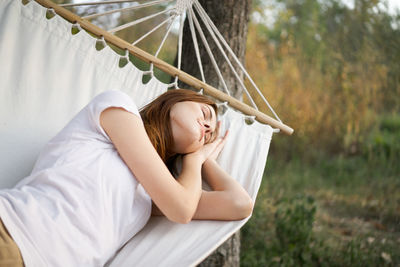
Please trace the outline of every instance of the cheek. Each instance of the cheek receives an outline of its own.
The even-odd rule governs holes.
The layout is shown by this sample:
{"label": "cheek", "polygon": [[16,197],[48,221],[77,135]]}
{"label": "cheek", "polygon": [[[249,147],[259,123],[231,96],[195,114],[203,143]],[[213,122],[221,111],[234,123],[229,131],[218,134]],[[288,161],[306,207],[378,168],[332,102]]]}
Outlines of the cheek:
{"label": "cheek", "polygon": [[174,136],[175,137],[179,139],[185,140],[192,140],[197,135],[199,135],[198,130],[199,132],[199,127],[196,127],[196,124],[191,120],[185,118],[179,117],[181,118],[174,118],[171,122],[172,131]]}
{"label": "cheek", "polygon": [[175,147],[175,152],[180,153],[188,153],[193,152],[197,150],[201,147],[201,143],[198,141],[199,137],[199,128],[197,128],[192,124],[181,122],[175,121],[171,124]]}

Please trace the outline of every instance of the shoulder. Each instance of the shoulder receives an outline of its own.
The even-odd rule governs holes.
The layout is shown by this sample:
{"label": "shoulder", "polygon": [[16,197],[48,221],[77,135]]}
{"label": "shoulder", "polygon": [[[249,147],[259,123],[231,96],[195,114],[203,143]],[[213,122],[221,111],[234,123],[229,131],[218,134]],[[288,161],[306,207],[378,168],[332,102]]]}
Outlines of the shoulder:
{"label": "shoulder", "polygon": [[136,115],[140,117],[139,111],[137,105],[133,100],[127,93],[117,90],[108,90],[110,91],[105,91],[101,93],[94,97],[89,105],[91,110],[93,110],[93,114],[95,114],[95,117],[99,116],[105,110],[112,107],[125,109],[127,111]]}
{"label": "shoulder", "polygon": [[134,104],[134,102],[132,98],[126,93],[122,91],[118,90],[107,90],[97,95],[93,98],[92,102],[102,102],[109,101],[107,102],[117,101],[128,102]]}
{"label": "shoulder", "polygon": [[104,91],[95,96],[95,98],[100,98],[115,97],[130,98],[130,96],[126,93],[120,90],[108,90]]}
{"label": "shoulder", "polygon": [[[121,91],[115,90],[109,90],[101,93],[95,96],[90,102],[87,107],[87,111],[91,120],[95,126],[97,132],[101,133],[108,141],[111,141],[108,134],[106,134],[107,130],[104,127],[105,124],[111,124],[104,122],[107,121],[114,120],[119,122],[123,127],[125,119],[134,120],[138,120],[140,125],[141,117],[137,106],[134,102],[132,98],[126,93]],[[112,124],[114,126],[116,125],[113,123]]]}

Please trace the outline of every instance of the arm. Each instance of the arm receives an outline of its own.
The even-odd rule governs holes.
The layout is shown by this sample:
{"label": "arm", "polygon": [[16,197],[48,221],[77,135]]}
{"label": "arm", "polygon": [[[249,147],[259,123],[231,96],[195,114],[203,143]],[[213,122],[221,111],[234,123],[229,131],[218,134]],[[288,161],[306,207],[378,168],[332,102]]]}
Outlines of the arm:
{"label": "arm", "polygon": [[[203,177],[208,183],[214,191],[202,191],[201,197],[195,213],[192,219],[215,220],[239,220],[250,216],[253,208],[253,202],[248,194],[238,182],[237,182],[218,165],[215,160],[207,159],[203,165],[202,173]],[[163,215],[161,211],[153,204],[152,215]]]}
{"label": "arm", "polygon": [[201,166],[204,160],[197,154],[193,153],[185,155],[183,159],[182,171],[178,180],[175,180],[151,143],[148,137],[143,124],[140,118],[120,108],[108,108],[101,113],[100,118],[100,123],[103,128],[112,141],[121,157],[135,176],[137,180],[141,183],[154,202],[166,216],[171,221],[182,223],[186,223],[191,220],[196,210],[201,194]]}
{"label": "arm", "polygon": [[203,190],[196,212],[193,218],[196,219],[206,219],[229,220],[237,220],[245,218],[251,215],[253,208],[253,201],[243,187],[226,172],[221,168],[215,160],[209,159],[204,162],[202,170],[202,176],[207,182],[213,190],[209,192]]}

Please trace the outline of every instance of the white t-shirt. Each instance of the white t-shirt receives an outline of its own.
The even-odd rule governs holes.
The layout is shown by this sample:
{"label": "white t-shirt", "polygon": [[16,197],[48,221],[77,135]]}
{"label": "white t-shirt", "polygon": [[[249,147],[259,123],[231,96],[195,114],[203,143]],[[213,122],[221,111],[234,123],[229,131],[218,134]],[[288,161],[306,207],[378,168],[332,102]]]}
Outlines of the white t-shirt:
{"label": "white t-shirt", "polygon": [[140,117],[137,107],[128,95],[120,91],[107,91],[98,95],[69,122],[57,135],[48,142],[40,154],[30,176],[25,178],[12,189],[0,190],[0,218],[19,247],[26,266],[66,266],[103,266],[109,258],[146,224],[151,214],[151,198],[120,157],[113,144],[100,125],[99,118],[101,112],[108,107],[120,107]]}

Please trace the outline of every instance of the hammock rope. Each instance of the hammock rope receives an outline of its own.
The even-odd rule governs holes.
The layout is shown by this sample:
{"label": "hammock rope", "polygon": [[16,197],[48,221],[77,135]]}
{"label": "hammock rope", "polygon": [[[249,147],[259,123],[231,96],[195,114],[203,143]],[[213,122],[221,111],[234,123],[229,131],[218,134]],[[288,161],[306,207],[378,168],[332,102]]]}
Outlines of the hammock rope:
{"label": "hammock rope", "polygon": [[156,57],[158,57],[158,55],[160,52],[170,32],[172,28],[174,20],[177,17],[173,17],[175,18],[173,19],[169,22],[168,28],[167,26],[167,30],[157,50],[155,54],[153,55]]}
{"label": "hammock rope", "polygon": [[[171,30],[173,24],[173,20],[169,22],[169,26],[167,27],[167,31],[164,36],[154,56],[157,57],[163,46]],[[155,77],[154,76],[154,64],[152,63],[150,63],[150,67],[149,70],[144,72],[144,75],[150,75],[151,78]],[[173,83],[172,82],[171,87],[175,84]]]}
{"label": "hammock rope", "polygon": [[[65,4],[61,4],[58,6],[65,7],[84,6],[87,5],[100,5],[109,4],[122,3],[137,2],[137,0],[115,0],[113,1],[105,1],[91,2],[73,3]],[[28,1],[32,1],[34,0],[30,0]]]}
{"label": "hammock rope", "polygon": [[197,39],[193,23],[193,19],[190,11],[187,13],[188,17],[189,25],[191,32],[191,34],[195,51],[197,60],[198,63],[201,76],[204,83],[206,82],[203,70],[202,63],[199,50]]}
{"label": "hammock rope", "polygon": [[108,32],[113,33],[117,32],[122,30],[133,26],[148,20],[159,16],[160,15],[170,12],[174,10],[174,8],[170,8],[157,13],[153,14],[131,22],[127,23],[115,28],[108,30]]}
{"label": "hammock rope", "polygon": [[[228,64],[232,72],[254,108],[258,111],[258,108],[247,88],[233,66],[232,63],[223,49],[220,42],[223,44],[245,75],[250,81],[250,82],[274,116],[280,123],[282,121],[251,78],[238,59],[217,29],[198,1],[178,0],[174,9],[180,14],[187,10],[187,14],[188,16],[192,34],[193,41],[195,48],[196,56],[200,70],[202,81],[205,82],[204,74],[199,53],[196,35],[192,26],[194,20],[202,41],[205,46],[212,63],[225,92],[230,95],[226,82],[223,77],[212,53],[204,36],[204,34],[194,13],[191,8],[193,4],[209,33]],[[131,7],[119,9],[114,12],[155,5],[167,1],[154,1],[149,3]],[[147,16],[145,20],[152,18],[154,16]],[[158,12],[156,16],[167,12]],[[89,18],[96,15],[91,15],[83,18]],[[130,26],[137,24],[133,22]],[[177,69],[181,69],[179,65]],[[217,39],[216,34],[220,40]],[[179,24],[182,25],[183,21]],[[100,13],[105,15],[106,13]],[[177,52],[180,52],[179,48]]]}
{"label": "hammock rope", "polygon": [[[230,106],[240,111],[244,114],[255,116],[257,121],[268,124],[275,128],[277,128],[288,134],[292,133],[293,129],[283,123],[255,84],[229,46],[198,2],[199,1],[177,0],[176,4],[180,5],[178,11],[177,6],[170,8],[166,5],[166,10],[170,11],[169,17],[147,33],[134,42],[131,46],[126,45],[123,40],[106,32],[48,0],[35,0],[46,7],[54,9],[55,13],[69,20],[73,23],[77,23],[86,30],[98,36],[104,36],[105,41],[110,43],[124,50],[128,50],[131,54],[155,66],[175,78],[170,87],[178,87],[177,83],[178,79],[198,90],[204,89],[204,93],[221,101],[227,101]],[[205,79],[199,54],[197,40],[193,37],[193,42],[195,47],[196,56],[200,70],[202,82],[191,76],[181,71],[179,66],[175,68],[134,46],[139,42],[168,22],[172,22],[178,15],[181,16],[181,25],[185,14],[189,20],[189,26],[193,23],[191,33],[196,28],[206,49],[208,55],[220,81],[223,90],[225,94],[205,83]],[[195,9],[216,43],[219,51],[225,54],[223,58],[228,59],[228,64],[236,79],[240,80],[239,84],[244,90],[253,107],[251,107],[230,96],[227,86],[209,47],[207,43],[198,21],[193,11]],[[224,46],[256,91],[272,113],[275,119],[259,111],[257,106],[251,95],[237,73],[234,66],[230,61],[221,45]],[[103,1],[101,4],[131,2],[133,1]],[[78,5],[89,4],[89,3],[81,3]],[[149,71],[153,72],[152,66]],[[180,52],[181,48],[178,51],[178,57]],[[196,37],[196,34],[191,35]],[[90,3],[92,5],[97,3]],[[168,12],[164,10],[164,13]]]}
{"label": "hammock rope", "polygon": [[82,28],[79,23],[74,23],[72,26],[73,29],[77,29],[78,32],[82,30]]}
{"label": "hammock rope", "polygon": [[[186,0],[177,0],[174,8],[165,10],[138,20],[133,21],[111,30],[108,32],[115,32],[135,25],[139,23],[166,13],[168,11],[175,10],[180,15],[185,12],[187,12],[189,19],[189,23],[193,24],[193,18],[204,45],[206,46],[207,52],[210,57],[211,61],[225,92],[230,95],[226,82],[223,77],[205,38],[198,21],[192,9],[193,4],[208,31],[230,68],[236,79],[250,101],[253,107],[258,111],[258,108],[247,88],[238,74],[222,47],[220,41],[230,53],[233,58],[250,82],[274,116],[279,122],[282,122],[270,104],[265,98],[257,86],[248,74],[238,59],[217,29],[198,1]],[[120,12],[152,6],[162,3],[169,2],[172,0],[159,0],[133,6],[95,14],[82,17],[85,19],[95,18],[99,16],[111,14],[116,12]],[[198,54],[198,46],[196,37],[194,30],[191,30],[196,53],[196,57],[199,65],[202,81],[205,82],[204,73],[201,64],[201,60]],[[98,3],[100,4],[125,3],[130,1],[104,1]],[[78,4],[77,3],[73,4],[60,5],[65,7],[70,6],[75,6],[87,4],[93,5],[96,3],[84,3]],[[133,43],[133,45],[137,44],[141,39],[137,42]],[[157,58],[158,53],[154,54]],[[181,21],[180,26],[184,23]],[[179,65],[177,69],[181,69]],[[149,71],[153,71],[152,67]],[[150,34],[155,31],[150,31]],[[163,23],[158,26],[161,27]],[[169,34],[170,29],[169,27],[168,32]],[[217,39],[216,34],[220,40]],[[180,51],[178,48],[178,54]],[[147,35],[143,37],[144,39]]]}
{"label": "hammock rope", "polygon": [[183,32],[183,28],[184,16],[181,15],[180,18],[179,37],[178,35],[178,62],[177,67],[180,71],[181,69],[181,64],[182,50]]}
{"label": "hammock rope", "polygon": [[[228,64],[235,77],[241,86],[244,90],[248,98],[251,102],[253,106],[257,111],[258,109],[258,108],[249,92],[248,91],[242,80],[237,73],[229,59],[223,49],[220,43],[217,39],[214,33],[211,28],[207,22],[206,18],[199,12],[198,12],[203,22],[218,48],[222,54],[224,58]],[[197,19],[194,15],[195,22],[196,24]],[[196,8],[197,6],[197,1],[196,3]]]}
{"label": "hammock rope", "polygon": [[135,46],[137,44],[148,36],[152,33],[154,32],[162,26],[168,22],[169,22],[173,21],[176,17],[176,15],[172,15],[174,16],[171,16],[166,19],[158,25],[142,36],[134,42],[131,44]]}
{"label": "hammock rope", "polygon": [[113,10],[111,10],[101,13],[96,13],[91,15],[85,16],[84,16],[81,18],[87,19],[91,19],[106,15],[113,14],[113,13],[122,12],[130,10],[134,10],[147,7],[153,6],[158,4],[173,1],[171,0],[161,0],[159,1],[155,1],[144,4],[136,5],[129,7],[122,8]]}
{"label": "hammock rope", "polygon": [[230,96],[230,92],[229,91],[226,83],[219,68],[214,56],[206,40],[206,38],[202,29],[193,11],[193,10],[190,9],[189,11],[191,14],[191,18],[192,16],[195,25],[198,31],[208,54],[211,60],[213,66],[221,83],[222,83],[223,88],[228,95]]}
{"label": "hammock rope", "polygon": [[[159,59],[123,41],[57,6],[47,0],[32,1],[26,4],[13,0],[2,0],[0,4],[0,98],[0,137],[4,142],[0,142],[0,188],[11,187],[22,178],[27,177],[31,171],[37,156],[47,142],[76,114],[96,95],[107,90],[116,89],[127,92],[140,108],[167,90],[168,85],[161,82],[157,79],[152,79],[146,84],[142,83],[143,72],[132,64],[122,67],[117,64],[122,59],[128,60],[130,54],[151,63],[151,68],[156,67],[171,74],[171,76],[195,87],[200,93],[214,96],[222,102],[217,105],[226,111],[218,117],[222,121],[221,134],[229,127],[230,133],[227,142],[217,160],[221,167],[225,170],[247,190],[252,199],[256,199],[263,175],[273,129],[266,122],[285,127],[262,113],[176,68],[166,64]],[[162,217],[151,217],[147,225],[128,242],[105,266],[109,267],[130,266],[195,266],[241,227],[249,218],[238,221],[218,221],[196,220],[184,225],[173,223]],[[53,8],[57,15],[50,19],[45,16],[47,8]],[[119,55],[106,44],[115,44],[125,52]],[[248,126],[245,122],[254,119],[253,111],[257,116],[257,121]],[[95,47],[96,43],[103,43],[104,49],[97,51]],[[72,29],[86,29],[74,34]],[[30,47],[26,49],[26,40],[30,40]],[[235,110],[244,110],[242,114]]]}
{"label": "hammock rope", "polygon": [[243,66],[242,64],[225,40],[218,30],[215,25],[212,21],[208,16],[205,11],[199,3],[198,6],[196,1],[196,6],[197,6],[200,14],[205,14],[205,17],[211,26],[215,33],[219,38],[224,45],[225,47],[243,72],[252,85],[257,91],[259,95],[260,95],[264,102],[268,107],[275,117],[279,122],[282,122],[270,104],[264,96],[260,90],[246,70]]}

